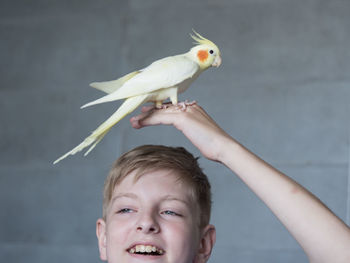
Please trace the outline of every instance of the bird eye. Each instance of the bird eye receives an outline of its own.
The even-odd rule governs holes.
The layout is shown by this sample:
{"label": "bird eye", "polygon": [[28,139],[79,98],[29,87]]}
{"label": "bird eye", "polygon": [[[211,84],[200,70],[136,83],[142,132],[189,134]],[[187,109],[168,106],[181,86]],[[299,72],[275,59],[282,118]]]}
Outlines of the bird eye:
{"label": "bird eye", "polygon": [[212,54],[215,52],[212,50],[210,50],[209,53]]}

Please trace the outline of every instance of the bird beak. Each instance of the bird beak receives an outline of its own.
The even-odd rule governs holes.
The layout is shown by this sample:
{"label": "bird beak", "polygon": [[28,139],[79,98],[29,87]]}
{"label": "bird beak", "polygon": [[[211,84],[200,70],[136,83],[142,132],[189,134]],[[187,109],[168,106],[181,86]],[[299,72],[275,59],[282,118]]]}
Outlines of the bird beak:
{"label": "bird beak", "polygon": [[219,67],[221,64],[222,60],[220,55],[217,55],[215,58],[214,63],[213,61],[212,66],[217,67]]}

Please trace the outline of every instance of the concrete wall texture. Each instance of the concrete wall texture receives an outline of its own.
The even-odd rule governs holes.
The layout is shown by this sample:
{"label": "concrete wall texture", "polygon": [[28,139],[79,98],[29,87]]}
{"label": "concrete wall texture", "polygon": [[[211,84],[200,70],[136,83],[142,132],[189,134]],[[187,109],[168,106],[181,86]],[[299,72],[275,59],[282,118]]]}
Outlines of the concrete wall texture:
{"label": "concrete wall texture", "polygon": [[[0,262],[66,263],[73,262],[99,262],[95,230],[96,219],[101,215],[102,187],[107,172],[113,161],[123,152],[141,144],[160,144],[184,146],[197,156],[199,152],[173,127],[155,127],[138,130],[131,129],[127,118],[119,122],[87,158],[79,154],[53,166],[52,161],[75,146],[112,113],[121,102],[115,102],[80,110],[80,106],[101,96],[100,92],[89,87],[89,82],[110,80],[147,65],[156,59],[185,52],[193,45],[189,35],[193,28],[216,43],[221,49],[224,64],[218,69],[211,69],[204,73],[180,99],[196,99],[224,129],[247,147],[313,192],[343,220],[350,224],[349,187],[349,171],[350,33],[350,1],[301,0],[180,0],[176,1],[144,0],[118,1],[68,0],[3,0],[0,4],[0,124]],[[212,182],[214,203],[212,221],[217,227],[218,239],[210,262],[308,262],[300,247],[262,202],[234,175],[224,167],[201,158],[200,163]]]}

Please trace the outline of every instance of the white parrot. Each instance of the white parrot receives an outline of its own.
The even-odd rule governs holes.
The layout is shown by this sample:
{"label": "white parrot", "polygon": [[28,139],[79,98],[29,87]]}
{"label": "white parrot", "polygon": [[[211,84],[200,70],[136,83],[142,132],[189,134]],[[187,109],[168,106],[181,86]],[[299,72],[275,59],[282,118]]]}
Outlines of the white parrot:
{"label": "white parrot", "polygon": [[87,147],[91,146],[84,155],[86,155],[98,144],[110,129],[123,118],[132,112],[140,105],[147,102],[155,102],[157,107],[161,107],[163,101],[169,98],[172,104],[178,104],[178,94],[184,92],[197,77],[205,70],[212,66],[219,67],[221,63],[221,56],[219,48],[211,41],[194,31],[195,35],[191,35],[196,44],[189,52],[174,56],[170,56],[156,61],[145,68],[128,74],[116,80],[104,82],[94,82],[89,85],[93,87],[109,94],[80,107],[83,108],[97,104],[123,99],[125,100],[115,113],[111,116],[94,131],[81,143],[70,151],[59,158],[54,163],[54,165],[69,155],[73,155]]}

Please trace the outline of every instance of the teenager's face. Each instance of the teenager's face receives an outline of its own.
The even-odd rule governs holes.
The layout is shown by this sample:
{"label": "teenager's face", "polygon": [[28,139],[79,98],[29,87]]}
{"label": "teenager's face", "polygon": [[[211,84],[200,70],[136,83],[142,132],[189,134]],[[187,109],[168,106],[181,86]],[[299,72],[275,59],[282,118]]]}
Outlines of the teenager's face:
{"label": "teenager's face", "polygon": [[[135,172],[130,174],[115,188],[107,214],[105,223],[101,218],[97,222],[97,233],[99,240],[100,256],[102,260],[106,260],[110,263],[151,262],[183,263],[204,262],[199,260],[197,255],[202,243],[198,227],[198,209],[187,187],[177,180],[174,172],[162,170],[144,174],[135,182]],[[144,253],[137,253],[140,249]]]}

